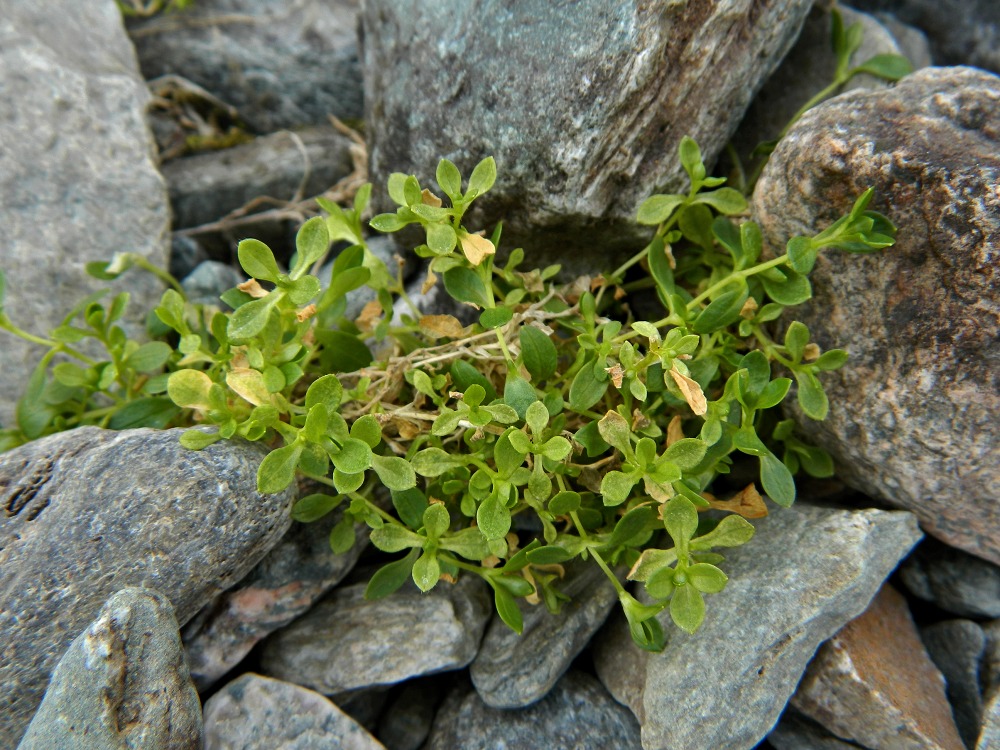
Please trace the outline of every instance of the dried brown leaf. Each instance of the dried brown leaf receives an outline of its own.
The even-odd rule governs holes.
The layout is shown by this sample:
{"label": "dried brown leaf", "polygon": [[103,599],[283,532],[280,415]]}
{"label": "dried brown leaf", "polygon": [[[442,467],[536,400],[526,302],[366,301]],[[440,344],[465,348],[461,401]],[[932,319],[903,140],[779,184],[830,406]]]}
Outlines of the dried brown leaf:
{"label": "dried brown leaf", "polygon": [[702,390],[700,385],[694,380],[678,371],[676,361],[671,368],[670,373],[674,381],[680,390],[684,399],[696,415],[704,415],[707,411],[707,401]]}
{"label": "dried brown leaf", "polygon": [[463,253],[473,266],[478,266],[489,256],[495,254],[496,249],[492,242],[488,239],[479,234],[471,234],[464,230],[459,230],[459,238]]}
{"label": "dried brown leaf", "polygon": [[257,299],[265,297],[268,293],[259,283],[256,279],[252,278],[242,283],[237,285],[237,289]]}
{"label": "dried brown leaf", "polygon": [[433,336],[442,337],[461,338],[466,334],[466,330],[458,319],[453,316],[445,314],[438,314],[436,315],[425,315],[420,318],[419,323],[421,329]]}

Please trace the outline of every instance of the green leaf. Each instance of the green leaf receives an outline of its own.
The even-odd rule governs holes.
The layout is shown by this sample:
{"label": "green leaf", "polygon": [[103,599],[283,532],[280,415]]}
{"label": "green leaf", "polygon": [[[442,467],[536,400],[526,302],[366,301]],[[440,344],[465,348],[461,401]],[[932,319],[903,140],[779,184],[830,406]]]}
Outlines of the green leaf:
{"label": "green leaf", "polygon": [[451,364],[450,372],[455,390],[465,393],[470,385],[477,384],[484,388],[486,395],[485,401],[489,402],[495,400],[497,395],[491,382],[477,369],[471,363],[458,359]]}
{"label": "green leaf", "polygon": [[678,548],[685,549],[687,543],[696,532],[698,524],[698,513],[693,503],[685,497],[676,496],[665,504],[663,511],[664,526]]}
{"label": "green leaf", "polygon": [[303,523],[311,523],[325,516],[333,510],[342,502],[343,498],[321,493],[314,493],[303,497],[296,501],[291,510],[291,516],[293,520]]}
{"label": "green leaf", "polygon": [[800,362],[804,354],[805,348],[809,341],[809,330],[804,324],[798,321],[794,321],[789,325],[784,338],[784,346],[794,362]]}
{"label": "green leaf", "polygon": [[727,576],[720,569],[713,565],[706,563],[698,563],[688,568],[686,572],[690,585],[699,591],[705,593],[717,593],[723,590],[728,580]]}
{"label": "green leaf", "polygon": [[569,394],[569,402],[570,408],[576,411],[586,411],[598,403],[604,396],[608,388],[609,380],[600,381],[594,373],[593,362],[588,360],[574,378],[571,384]]}
{"label": "green leaf", "polygon": [[884,53],[874,56],[855,68],[850,72],[867,73],[893,82],[913,72],[913,68],[909,60],[901,55],[888,53]]}
{"label": "green leaf", "polygon": [[532,406],[537,402],[544,409],[538,399],[534,387],[518,375],[509,373],[504,389],[504,402],[515,410],[519,418],[524,419]]}
{"label": "green leaf", "polygon": [[717,547],[732,547],[739,546],[747,542],[754,536],[755,530],[752,524],[741,516],[735,514],[724,517],[713,531],[691,540],[690,546],[691,550],[705,550]]}
{"label": "green leaf", "polygon": [[211,408],[209,400],[209,392],[213,383],[209,376],[199,370],[185,369],[172,373],[168,379],[167,392],[171,400],[180,407],[207,410]]}
{"label": "green leaf", "polygon": [[242,305],[234,311],[229,320],[227,328],[227,334],[230,340],[244,340],[259,334],[266,326],[271,312],[274,306],[285,293],[281,290],[275,290],[262,298],[253,300]]}
{"label": "green leaf", "polygon": [[480,506],[477,512],[477,525],[487,540],[501,539],[510,531],[511,521],[510,513],[505,504],[495,495],[491,495]]}
{"label": "green leaf", "polygon": [[415,487],[416,477],[414,470],[406,460],[400,457],[392,456],[385,457],[374,453],[372,459],[372,466],[386,488],[396,491],[403,491]]}
{"label": "green leaf", "polygon": [[678,226],[684,237],[706,250],[710,250],[714,244],[714,235],[712,231],[713,215],[707,206],[700,204],[692,204],[687,206],[681,211]]}
{"label": "green leaf", "polygon": [[294,278],[303,273],[326,253],[329,247],[330,239],[326,223],[322,217],[316,216],[305,222],[298,231],[295,238],[297,253],[295,261],[295,267],[292,274]]}
{"label": "green leaf", "polygon": [[588,457],[594,458],[601,455],[607,451],[610,447],[599,434],[599,422],[589,422],[574,434],[574,440],[584,447]]}
{"label": "green leaf", "polygon": [[322,290],[319,280],[315,277],[310,275],[306,275],[292,282],[287,288],[288,299],[295,305],[304,305],[317,296]]}
{"label": "green leaf", "polygon": [[552,437],[542,445],[541,450],[542,455],[546,458],[553,461],[561,461],[567,457],[572,451],[572,445],[566,438],[557,435]]}
{"label": "green leaf", "polygon": [[651,506],[645,505],[634,508],[626,513],[616,524],[610,538],[606,544],[607,548],[612,549],[625,544],[641,533],[655,527],[657,520],[657,511]]}
{"label": "green leaf", "polygon": [[450,225],[443,223],[433,223],[426,226],[427,244],[431,251],[438,255],[446,255],[450,253],[455,249],[458,239],[454,230]]}
{"label": "green leaf", "polygon": [[608,411],[598,423],[598,430],[604,441],[617,449],[627,457],[632,455],[631,436],[631,430],[627,421],[617,411]]}
{"label": "green leaf", "polygon": [[363,472],[352,473],[348,474],[335,467],[333,474],[334,487],[341,493],[346,494],[357,491],[364,483],[365,473]]}
{"label": "green leaf", "polygon": [[267,455],[259,466],[257,474],[257,490],[262,494],[272,494],[283,491],[294,481],[296,467],[303,450],[303,444],[297,441],[277,449]]}
{"label": "green leaf", "polygon": [[192,450],[200,450],[213,444],[223,438],[217,433],[209,433],[196,429],[190,429],[183,433],[179,440],[180,444],[187,449]]}
{"label": "green leaf", "polygon": [[153,397],[135,400],[127,404],[113,414],[108,424],[109,429],[121,430],[145,427],[160,429],[166,428],[173,419],[179,415],[181,410],[167,397]]}
{"label": "green leaf", "polygon": [[354,546],[356,539],[355,540],[354,520],[349,516],[345,516],[331,529],[329,540],[329,544],[332,551],[336,554],[344,554]]}
{"label": "green leaf", "polygon": [[638,224],[655,226],[666,221],[685,200],[685,196],[673,194],[657,194],[649,197],[640,205],[636,220]]}
{"label": "green leaf", "polygon": [[462,180],[460,171],[452,162],[447,159],[441,159],[438,164],[436,171],[436,180],[439,186],[445,193],[454,202],[462,196],[461,184]]}
{"label": "green leaf", "polygon": [[802,274],[809,274],[812,270],[815,264],[818,254],[819,248],[813,246],[813,242],[810,238],[802,236],[796,236],[789,240],[786,246],[789,262],[793,269]]}
{"label": "green leaf", "polygon": [[494,185],[497,174],[496,162],[492,156],[484,159],[474,168],[469,180],[467,193],[467,197],[471,198],[480,196],[486,192]]}
{"label": "green leaf", "polygon": [[337,469],[347,474],[356,474],[364,471],[371,467],[373,458],[372,450],[365,442],[352,438],[348,438],[341,444],[339,452],[331,455],[332,460]]}
{"label": "green leaf", "polygon": [[537,437],[541,436],[548,423],[549,416],[547,410],[542,402],[536,401],[527,408],[525,416],[525,420],[534,435]]}
{"label": "green leaf", "polygon": [[572,559],[575,555],[563,547],[552,545],[550,546],[544,546],[531,550],[527,552],[527,558],[531,564],[538,565],[559,564]]}
{"label": "green leaf", "polygon": [[736,288],[721,294],[699,313],[692,326],[694,333],[705,334],[719,330],[736,321],[739,317],[743,306],[749,296],[749,289],[745,281],[741,279]]}
{"label": "green leaf", "polygon": [[432,503],[425,510],[422,518],[422,522],[427,534],[428,538],[437,539],[447,532],[451,524],[451,520],[450,515],[446,507],[441,503]]}
{"label": "green leaf", "polygon": [[377,231],[384,233],[392,233],[398,231],[406,226],[411,222],[405,220],[395,213],[383,213],[375,216],[370,220],[369,225]]}
{"label": "green leaf", "polygon": [[324,346],[323,357],[323,362],[327,369],[337,372],[353,372],[368,366],[372,363],[373,359],[371,352],[365,344],[358,337],[343,331],[335,330],[315,330],[315,337]]}
{"label": "green leaf", "polygon": [[343,393],[343,387],[336,375],[329,374],[320,377],[309,386],[305,398],[305,405],[308,410],[317,403],[323,403],[331,413],[337,410],[341,402]]}
{"label": "green leaf", "polygon": [[759,457],[761,482],[765,493],[776,503],[784,507],[788,507],[792,505],[795,499],[795,485],[791,473],[782,461],[772,454],[768,454]]}
{"label": "green leaf", "polygon": [[829,400],[819,380],[810,370],[796,369],[793,373],[797,382],[797,400],[803,411],[810,418],[819,421],[824,420],[829,413]]}
{"label": "green leaf", "polygon": [[696,468],[704,457],[708,447],[704,440],[693,438],[681,438],[668,447],[663,455],[663,459],[671,462],[683,471],[687,471]]}
{"label": "green leaf", "polygon": [[415,563],[412,568],[412,579],[420,591],[425,593],[435,586],[441,575],[439,563],[435,554],[425,551]]}
{"label": "green leaf", "polygon": [[158,370],[166,363],[173,351],[170,346],[162,342],[148,342],[142,345],[125,359],[124,364],[138,372],[146,373]]}
{"label": "green leaf", "polygon": [[374,448],[379,445],[382,439],[382,433],[377,418],[372,414],[366,414],[356,420],[350,430],[350,436],[366,443],[369,447]]}
{"label": "green leaf", "polygon": [[757,398],[755,408],[760,409],[765,409],[773,407],[782,401],[787,394],[792,381],[788,378],[778,378],[768,384]]}
{"label": "green leaf", "polygon": [[422,551],[415,548],[410,551],[407,556],[382,567],[373,575],[369,582],[364,595],[366,600],[375,600],[383,598],[397,591],[409,578],[415,562]]}
{"label": "green leaf", "polygon": [[670,611],[671,617],[675,624],[687,633],[693,634],[701,626],[705,616],[705,607],[703,595],[693,586],[689,584],[677,586],[670,601]]}
{"label": "green leaf", "polygon": [[602,479],[600,488],[605,506],[615,506],[619,505],[627,499],[637,481],[637,479],[632,476],[619,471],[609,471]]}
{"label": "green leaf", "polygon": [[427,499],[422,491],[414,487],[403,491],[392,491],[391,496],[394,507],[400,519],[412,529],[419,529],[423,522],[423,513],[428,505]]}
{"label": "green leaf", "polygon": [[378,549],[387,553],[399,552],[409,548],[420,547],[426,542],[424,537],[412,531],[392,523],[386,523],[381,527],[370,531],[370,542]]}
{"label": "green leaf", "polygon": [[501,586],[494,585],[495,599],[495,603],[496,609],[502,621],[515,632],[521,636],[523,629],[523,619],[522,614],[515,599],[506,589]]}
{"label": "green leaf", "polygon": [[519,339],[524,366],[535,381],[542,381],[552,376],[556,371],[558,364],[558,356],[556,348],[550,337],[534,326],[526,325],[520,328]]}
{"label": "green leaf", "polygon": [[481,313],[479,321],[482,326],[486,329],[494,329],[502,327],[511,321],[514,311],[511,307],[499,306],[501,307],[487,308]]}
{"label": "green leaf", "polygon": [[439,476],[455,466],[454,462],[450,454],[439,448],[432,447],[423,450],[415,454],[409,462],[416,473],[425,477],[435,477]]}
{"label": "green leaf", "polygon": [[781,281],[776,281],[763,274],[758,275],[762,282],[766,293],[773,301],[786,306],[793,306],[809,300],[812,295],[811,286],[807,277],[788,267],[782,269],[785,279]]}
{"label": "green leaf", "polygon": [[743,213],[747,208],[746,199],[740,191],[728,187],[724,187],[710,192],[700,193],[694,198],[696,202],[707,204],[720,213],[727,215],[734,215]]}
{"label": "green leaf", "polygon": [[647,256],[651,275],[656,283],[658,292],[664,305],[668,306],[669,297],[675,293],[675,284],[673,271],[662,239],[657,236],[649,245]]}
{"label": "green leaf", "polygon": [[452,268],[445,272],[443,277],[446,290],[457,301],[469,303],[484,308],[488,307],[490,303],[488,292],[482,280],[476,272],[464,266]]}
{"label": "green leaf", "polygon": [[468,527],[455,533],[439,539],[440,548],[454,552],[470,560],[479,561],[490,556],[491,552],[488,544],[477,527]]}
{"label": "green leaf", "polygon": [[512,407],[505,404],[496,404],[487,406],[480,409],[490,414],[493,421],[502,424],[513,424],[520,418],[516,410]]}
{"label": "green leaf", "polygon": [[665,636],[656,615],[663,609],[664,604],[650,605],[642,605],[628,593],[623,591],[618,596],[630,628],[630,632],[634,642],[645,650],[653,652],[662,652],[665,646]]}
{"label": "green leaf", "polygon": [[849,356],[845,350],[839,349],[834,349],[824,352],[813,364],[819,371],[829,371],[838,369],[842,367],[847,363]]}
{"label": "green leaf", "polygon": [[684,136],[679,145],[679,157],[682,165],[693,183],[699,183],[705,176],[705,168],[702,162],[702,157],[698,145],[693,139],[688,136]]}
{"label": "green leaf", "polygon": [[556,516],[566,515],[579,509],[582,501],[581,495],[575,491],[560,491],[549,501],[548,508],[549,512]]}
{"label": "green leaf", "polygon": [[275,260],[273,253],[267,245],[257,239],[246,239],[239,242],[237,251],[239,263],[249,276],[271,282],[276,282],[280,275],[280,271]]}

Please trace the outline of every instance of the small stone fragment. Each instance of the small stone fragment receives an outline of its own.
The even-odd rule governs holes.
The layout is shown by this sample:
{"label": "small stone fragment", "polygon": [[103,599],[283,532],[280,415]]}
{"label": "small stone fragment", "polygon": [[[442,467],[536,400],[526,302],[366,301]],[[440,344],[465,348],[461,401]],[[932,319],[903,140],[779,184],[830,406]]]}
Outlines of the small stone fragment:
{"label": "small stone fragment", "polygon": [[949,620],[925,627],[920,630],[920,636],[930,657],[943,675],[946,685],[946,693],[952,707],[956,725],[967,747],[973,747],[980,732],[983,709],[983,701],[980,682],[980,669],[987,643],[986,636],[978,624],[969,620]]}
{"label": "small stone fragment", "polygon": [[925,539],[901,566],[900,577],[909,592],[950,612],[963,617],[980,618],[1000,618],[1000,567],[932,539]]}
{"label": "small stone fragment", "polygon": [[377,738],[391,750],[419,750],[429,734],[437,710],[447,685],[452,684],[451,675],[445,674],[409,681],[400,687],[384,710],[378,727]]}

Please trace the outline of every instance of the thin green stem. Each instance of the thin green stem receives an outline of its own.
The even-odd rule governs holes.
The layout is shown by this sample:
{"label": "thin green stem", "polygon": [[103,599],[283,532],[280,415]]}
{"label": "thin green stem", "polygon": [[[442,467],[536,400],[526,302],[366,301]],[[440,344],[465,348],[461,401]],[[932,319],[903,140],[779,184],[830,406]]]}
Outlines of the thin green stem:
{"label": "thin green stem", "polygon": [[751,276],[769,269],[785,264],[789,260],[787,254],[744,270],[733,272],[718,282],[710,286],[704,291],[687,304],[687,309],[693,311],[704,301],[720,290],[733,283],[733,281]]}
{"label": "thin green stem", "polygon": [[625,590],[615,574],[611,570],[607,564],[597,552],[596,550],[590,548],[590,553],[612,583],[620,597],[626,594]]}

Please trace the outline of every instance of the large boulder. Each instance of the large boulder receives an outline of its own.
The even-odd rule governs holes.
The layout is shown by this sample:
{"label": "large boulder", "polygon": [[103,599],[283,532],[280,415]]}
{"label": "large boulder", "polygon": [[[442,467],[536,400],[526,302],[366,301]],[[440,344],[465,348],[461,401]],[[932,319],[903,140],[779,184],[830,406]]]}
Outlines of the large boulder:
{"label": "large boulder", "polygon": [[418,0],[369,0],[363,7],[363,63],[371,176],[380,186],[392,171],[416,174],[429,184],[439,158],[449,157],[466,175],[479,160],[492,154],[498,163],[498,181],[469,223],[476,228],[503,218],[505,248],[523,244],[532,263],[561,262],[603,271],[613,255],[642,245],[649,235],[633,223],[640,202],[657,189],[686,190],[687,179],[677,159],[677,146],[684,135],[695,137],[709,161],[722,150],[755,93],[795,40],[812,0],[700,0],[696,2],[647,3],[636,0],[585,0],[569,4],[545,0],[513,4],[500,0],[425,3]]}
{"label": "large boulder", "polygon": [[14,747],[43,695],[50,673],[75,636],[93,620],[108,596],[125,587],[154,588],[171,602],[181,626],[207,603],[244,576],[289,527],[289,492],[262,496],[256,492],[256,469],[264,453],[261,447],[227,440],[197,452],[185,450],[177,441],[181,430],[156,431],[147,429],[116,432],[87,427],[44,438],[0,455],[0,578],[0,747]]}
{"label": "large boulder", "polygon": [[808,112],[776,149],[754,192],[753,211],[771,248],[778,250],[792,235],[815,233],[843,214],[867,187],[875,187],[874,208],[887,214],[900,227],[894,248],[863,258],[834,251],[822,253],[812,274],[814,299],[792,312],[822,348],[845,346],[852,357],[846,368],[823,376],[831,412],[822,424],[801,418],[802,430],[836,457],[839,476],[853,487],[893,505],[913,510],[930,533],[975,555],[1000,564],[1000,507],[995,490],[1000,482],[1000,286],[996,250],[1000,242],[1000,78],[973,68],[926,68],[906,78],[892,90],[848,92]]}
{"label": "large boulder", "polygon": [[[4,2],[0,22],[0,222],[3,232],[2,268],[8,279],[4,309],[12,321],[39,336],[58,325],[76,301],[105,285],[85,275],[84,266],[89,261],[110,261],[116,252],[127,251],[140,254],[159,266],[166,266],[169,243],[169,209],[164,182],[156,169],[153,142],[143,116],[150,96],[138,71],[135,55],[122,26],[120,12],[114,0],[81,3],[70,0],[54,0],[48,3]],[[13,426],[14,405],[43,350],[3,332],[0,336],[0,425]],[[149,274],[128,274],[116,287],[135,296],[128,320],[138,324],[159,295],[160,283]]]}

